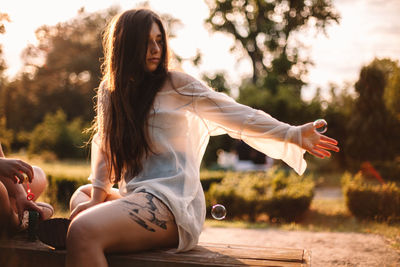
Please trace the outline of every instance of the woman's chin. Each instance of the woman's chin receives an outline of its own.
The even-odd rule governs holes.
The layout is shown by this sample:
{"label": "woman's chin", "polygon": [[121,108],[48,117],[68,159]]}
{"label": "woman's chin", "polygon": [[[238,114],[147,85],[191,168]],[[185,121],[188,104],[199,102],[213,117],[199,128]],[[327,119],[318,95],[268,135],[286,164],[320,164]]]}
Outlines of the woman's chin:
{"label": "woman's chin", "polygon": [[153,72],[157,69],[158,65],[159,64],[148,64],[146,67],[147,71],[152,72]]}

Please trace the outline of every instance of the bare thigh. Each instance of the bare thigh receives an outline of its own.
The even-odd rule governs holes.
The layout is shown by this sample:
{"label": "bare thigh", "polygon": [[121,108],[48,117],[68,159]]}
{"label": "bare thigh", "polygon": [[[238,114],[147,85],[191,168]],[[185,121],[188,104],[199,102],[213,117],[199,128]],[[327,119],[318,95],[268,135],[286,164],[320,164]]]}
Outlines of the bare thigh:
{"label": "bare thigh", "polygon": [[173,216],[169,209],[159,200],[152,195],[146,192],[138,192],[119,199],[106,202],[84,211],[77,216],[72,222],[68,233],[67,242],[67,249],[74,248],[75,242],[85,242],[86,246],[98,246],[103,252],[129,252],[166,247],[176,247],[178,243],[178,233],[176,224]]}
{"label": "bare thigh", "polygon": [[2,182],[0,182],[0,239],[5,233],[10,234],[17,230],[17,227],[19,224],[18,216],[14,211],[11,204],[7,189],[6,188]]}

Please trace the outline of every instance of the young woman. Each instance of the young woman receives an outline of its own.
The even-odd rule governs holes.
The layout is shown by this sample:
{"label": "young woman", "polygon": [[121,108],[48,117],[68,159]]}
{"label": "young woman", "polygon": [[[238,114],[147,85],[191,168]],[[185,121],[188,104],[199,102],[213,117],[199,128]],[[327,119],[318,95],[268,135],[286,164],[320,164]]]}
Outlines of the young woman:
{"label": "young woman", "polygon": [[[328,150],[339,151],[336,140],[317,133],[312,123],[299,126],[291,126],[274,119],[265,113],[240,104],[224,94],[219,94],[185,73],[168,71],[168,54],[166,33],[158,15],[148,9],[134,9],[122,13],[112,20],[104,37],[104,50],[105,56],[103,80],[99,86],[97,98],[97,117],[92,145],[92,163],[91,185],[82,186],[74,193],[70,203],[72,220],[67,236],[67,266],[107,266],[105,252],[128,252],[165,247],[183,251],[192,249],[197,243],[205,217],[205,200],[199,177],[200,164],[210,136],[227,133],[234,138],[240,139],[271,157],[283,160],[302,175],[306,167],[303,155],[305,151],[322,158],[331,156]],[[111,187],[115,183],[119,183],[119,192]]]}
{"label": "young woman", "polygon": [[[50,218],[55,210],[48,204],[39,202],[40,203],[35,202],[40,195],[45,189],[47,182],[45,174],[40,167],[32,166],[22,160],[5,158],[2,148],[0,143],[0,237],[4,237],[11,236],[19,231],[26,229],[27,225],[27,218],[24,218],[24,212],[29,210],[38,211],[42,220]],[[27,199],[27,185],[23,183],[25,179],[28,179],[29,187],[34,195],[34,198],[30,200]]]}

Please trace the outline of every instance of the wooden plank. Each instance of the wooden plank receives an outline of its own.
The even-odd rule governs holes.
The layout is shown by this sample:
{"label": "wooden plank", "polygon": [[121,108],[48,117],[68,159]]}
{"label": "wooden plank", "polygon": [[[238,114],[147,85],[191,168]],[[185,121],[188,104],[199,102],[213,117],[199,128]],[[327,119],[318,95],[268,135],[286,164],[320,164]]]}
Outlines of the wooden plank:
{"label": "wooden plank", "polygon": [[60,266],[64,266],[65,260],[65,251],[56,251],[48,247],[42,243],[38,241],[33,242],[29,242],[21,240],[5,240],[0,242],[0,266],[8,267],[12,267],[16,266],[21,267],[27,267],[38,266],[43,267]]}
{"label": "wooden plank", "polygon": [[[273,248],[207,243],[201,243],[196,248],[190,251],[182,253],[174,253],[168,250],[160,250],[128,254],[111,254],[107,256],[110,267],[135,266],[144,267],[193,267],[216,266],[264,266],[303,267],[310,266],[310,256],[307,251],[301,249]],[[29,242],[22,240],[7,240],[5,241],[0,241],[0,266],[5,267],[11,266],[32,267],[43,267],[64,266],[66,250],[55,250],[45,245],[39,241]]]}
{"label": "wooden plank", "polygon": [[210,243],[199,243],[200,246],[210,249],[213,251],[221,253],[225,253],[235,257],[241,258],[245,258],[258,259],[260,256],[260,259],[281,260],[299,262],[303,261],[304,249],[276,248],[260,247],[241,245],[220,244]]}

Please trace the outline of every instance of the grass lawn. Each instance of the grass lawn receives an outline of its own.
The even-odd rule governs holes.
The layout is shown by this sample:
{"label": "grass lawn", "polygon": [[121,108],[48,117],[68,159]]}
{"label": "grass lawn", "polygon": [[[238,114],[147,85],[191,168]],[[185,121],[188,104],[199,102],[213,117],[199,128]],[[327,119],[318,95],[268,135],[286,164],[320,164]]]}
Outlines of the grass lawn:
{"label": "grass lawn", "polygon": [[29,157],[24,154],[11,154],[6,157],[13,158],[18,158],[27,162],[27,163],[41,167],[47,175],[56,176],[65,176],[73,178],[85,178],[89,177],[91,171],[90,168],[90,160],[45,160],[39,157]]}

